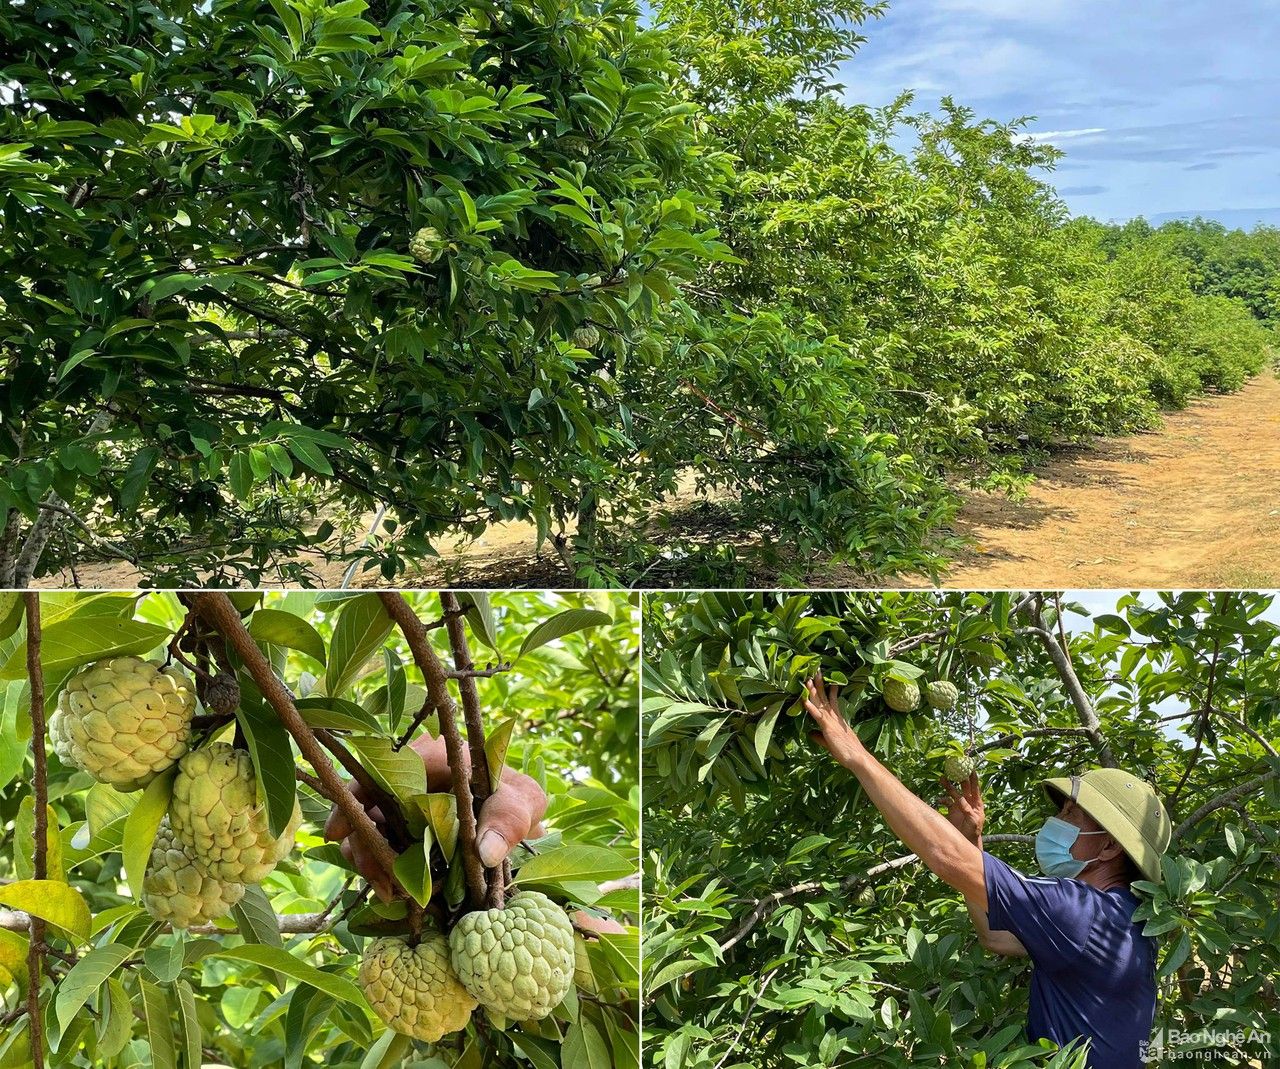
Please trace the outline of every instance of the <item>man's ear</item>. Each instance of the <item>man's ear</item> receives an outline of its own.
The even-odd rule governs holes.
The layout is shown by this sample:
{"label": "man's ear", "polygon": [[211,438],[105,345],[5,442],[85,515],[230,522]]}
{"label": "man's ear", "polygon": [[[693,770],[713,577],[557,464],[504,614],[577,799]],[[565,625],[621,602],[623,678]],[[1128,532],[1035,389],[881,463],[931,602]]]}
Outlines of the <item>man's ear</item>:
{"label": "man's ear", "polygon": [[1096,856],[1098,860],[1110,860],[1120,855],[1124,854],[1123,848],[1113,837],[1109,836]]}

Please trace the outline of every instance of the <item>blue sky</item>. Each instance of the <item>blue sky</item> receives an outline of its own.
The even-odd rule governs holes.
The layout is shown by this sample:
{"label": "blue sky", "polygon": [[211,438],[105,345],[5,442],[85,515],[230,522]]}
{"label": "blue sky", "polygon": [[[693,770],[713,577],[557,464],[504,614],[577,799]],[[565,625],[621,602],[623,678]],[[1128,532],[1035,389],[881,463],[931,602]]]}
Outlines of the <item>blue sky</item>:
{"label": "blue sky", "polygon": [[1037,116],[1029,130],[1068,152],[1051,179],[1073,212],[1106,220],[1180,213],[1220,214],[1229,225],[1280,224],[1280,2],[1276,0],[892,0],[888,15],[865,26],[867,44],[838,73],[850,101],[878,105],[890,102],[901,89],[916,89],[918,107],[928,110],[946,93],[983,116],[1006,121],[1024,115]]}

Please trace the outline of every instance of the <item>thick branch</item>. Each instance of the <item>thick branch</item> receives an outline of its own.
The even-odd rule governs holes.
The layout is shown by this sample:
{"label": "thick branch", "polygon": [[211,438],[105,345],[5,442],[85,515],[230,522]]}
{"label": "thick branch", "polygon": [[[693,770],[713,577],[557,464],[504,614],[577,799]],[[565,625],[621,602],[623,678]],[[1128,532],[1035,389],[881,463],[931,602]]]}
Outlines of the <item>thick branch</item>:
{"label": "thick branch", "polygon": [[326,792],[346,818],[352,833],[360,838],[380,867],[390,874],[394,869],[396,854],[363,807],[346,788],[312,731],[298,712],[292,695],[275,673],[241,620],[239,613],[225,593],[197,592],[185,595],[202,617],[224,637],[237,654],[260,691],[296,742],[304,758],[311,764]]}
{"label": "thick branch", "polygon": [[951,632],[946,628],[942,628],[907,638],[891,646],[888,652],[891,658],[895,658],[920,646],[947,638]]}
{"label": "thick branch", "polygon": [[[730,937],[718,947],[722,954],[726,953],[745,938],[756,925],[775,910],[785,899],[826,890],[828,885],[822,881],[806,881],[771,893],[755,901],[754,907]],[[839,891],[844,893],[879,875],[908,865],[919,859],[912,853],[872,867],[864,872],[844,879],[839,884]]]}
{"label": "thick branch", "polygon": [[399,592],[381,592],[379,596],[388,614],[400,629],[423,676],[430,700],[436,707],[448,758],[459,823],[459,841],[472,909],[484,909],[487,896],[485,870],[478,853],[476,813],[469,770],[462,738],[457,726],[457,710],[447,685],[446,669],[430,644],[426,627]]}
{"label": "thick branch", "polygon": [[15,586],[18,542],[21,526],[22,514],[14,507],[7,511],[3,530],[0,534],[0,588],[10,588]]}
{"label": "thick branch", "polygon": [[[462,702],[471,762],[471,789],[477,808],[492,794],[492,779],[485,747],[485,733],[474,668],[460,602],[454,592],[441,592],[440,599],[446,622],[446,628],[454,658],[455,672],[451,675],[457,680]],[[487,891],[486,906],[491,909],[503,907],[506,878],[500,868],[486,870]]]}
{"label": "thick branch", "polygon": [[1196,824],[1217,809],[1230,805],[1240,798],[1257,790],[1266,784],[1280,777],[1280,771],[1272,770],[1218,795],[1211,799],[1192,813],[1173,830],[1171,842],[1175,842]]}
{"label": "thick branch", "polygon": [[[34,768],[33,786],[34,804],[34,880],[47,880],[48,805],[44,676],[41,661],[41,610],[39,593],[26,593],[27,669],[30,693]],[[40,917],[30,916],[29,927],[27,1012],[30,1032],[30,1051],[35,1069],[43,1069],[43,1023],[38,1002],[43,972],[44,922]]]}
{"label": "thick branch", "polygon": [[484,727],[468,641],[458,599],[452,592],[441,592],[440,598],[447,617],[446,626],[455,662],[455,672],[449,675],[457,679],[461,696],[471,763],[472,788],[477,804],[482,803],[491,793],[491,782],[485,746]]}
{"label": "thick branch", "polygon": [[1029,634],[1039,638],[1065,687],[1082,725],[1087,731],[1097,750],[1099,763],[1105,767],[1117,767],[1109,743],[1101,732],[1099,718],[1075,671],[1069,653],[1045,626],[1043,621],[1037,613],[1033,618],[1036,624],[1018,629],[1018,634]]}

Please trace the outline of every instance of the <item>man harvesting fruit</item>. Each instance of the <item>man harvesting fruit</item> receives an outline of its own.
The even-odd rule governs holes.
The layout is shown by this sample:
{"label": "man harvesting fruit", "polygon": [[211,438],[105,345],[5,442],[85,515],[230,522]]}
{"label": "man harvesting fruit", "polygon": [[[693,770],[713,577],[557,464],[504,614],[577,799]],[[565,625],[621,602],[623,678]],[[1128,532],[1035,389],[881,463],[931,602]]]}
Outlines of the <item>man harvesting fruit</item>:
{"label": "man harvesting fruit", "polygon": [[825,687],[820,673],[806,684],[805,707],[820,730],[813,737],[856,777],[893,832],[940,879],[963,894],[982,946],[1002,956],[1029,956],[1033,964],[1027,1030],[1030,1039],[1048,1038],[1062,1046],[1083,1040],[1089,1044],[1086,1064],[1092,1069],[1135,1069],[1142,1064],[1154,1016],[1156,943],[1131,919],[1138,902],[1129,885],[1134,879],[1160,880],[1160,856],[1170,842],[1170,821],[1161,802],[1148,784],[1119,769],[1099,768],[1078,776],[1044,780],[1042,786],[1059,810],[1036,835],[1036,855],[1044,877],[1027,877],[982,849],[983,805],[975,772],[962,784],[948,786],[948,812],[945,817],[909,790],[870,753],[838,709],[838,686]]}

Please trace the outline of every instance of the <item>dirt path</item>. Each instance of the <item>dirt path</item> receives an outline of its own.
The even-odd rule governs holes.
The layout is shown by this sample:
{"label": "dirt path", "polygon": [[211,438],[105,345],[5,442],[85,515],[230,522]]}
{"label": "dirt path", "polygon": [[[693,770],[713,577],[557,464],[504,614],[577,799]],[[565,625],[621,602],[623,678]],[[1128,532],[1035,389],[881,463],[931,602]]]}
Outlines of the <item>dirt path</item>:
{"label": "dirt path", "polygon": [[1120,438],[1109,438],[1052,459],[1040,472],[1025,501],[1015,503],[999,495],[977,494],[968,501],[957,520],[956,532],[974,540],[974,549],[961,555],[942,583],[952,588],[1079,588],[1084,587],[1259,588],[1280,586],[1280,378],[1264,373],[1236,394],[1198,399],[1185,411],[1169,414],[1158,431]]}

